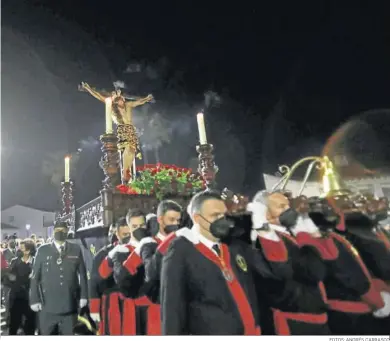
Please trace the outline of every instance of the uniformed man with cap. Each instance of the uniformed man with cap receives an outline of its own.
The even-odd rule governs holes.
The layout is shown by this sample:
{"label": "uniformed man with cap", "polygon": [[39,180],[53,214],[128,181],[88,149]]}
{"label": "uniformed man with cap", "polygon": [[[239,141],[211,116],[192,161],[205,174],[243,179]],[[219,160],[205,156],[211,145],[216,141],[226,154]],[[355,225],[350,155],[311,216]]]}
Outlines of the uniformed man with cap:
{"label": "uniformed man with cap", "polygon": [[53,243],[43,245],[38,249],[33,267],[33,271],[31,275],[30,294],[30,303],[31,309],[39,313],[39,324],[41,335],[52,335],[57,328],[60,334],[65,335],[72,335],[74,327],[77,321],[78,309],[86,306],[88,301],[87,278],[85,266],[80,246],[66,241],[68,232],[68,225],[64,222],[56,222],[54,229],[54,239]]}

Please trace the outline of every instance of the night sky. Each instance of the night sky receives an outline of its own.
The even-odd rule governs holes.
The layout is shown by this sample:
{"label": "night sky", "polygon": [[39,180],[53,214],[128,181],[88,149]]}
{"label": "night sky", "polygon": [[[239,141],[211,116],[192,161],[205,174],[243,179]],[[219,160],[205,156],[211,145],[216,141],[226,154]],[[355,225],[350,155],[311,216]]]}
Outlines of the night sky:
{"label": "night sky", "polygon": [[145,147],[147,162],[174,163],[184,167],[195,165],[197,136],[196,112],[205,109],[208,139],[216,148],[216,160],[220,168],[218,179],[220,186],[250,194],[262,186],[261,173],[275,173],[279,164],[290,163],[303,156],[320,153],[330,135],[343,123],[353,116],[370,109],[390,108],[390,29],[388,17],[390,6],[388,1],[317,1],[199,2],[66,0],[62,1],[2,0],[1,207],[21,204],[52,210],[59,209],[58,190],[43,169],[43,165],[53,154],[60,160],[52,167],[62,170],[62,155],[79,151],[77,166],[71,171],[77,187],[76,204],[83,204],[98,195],[104,175],[97,164],[101,156],[99,136],[104,130],[104,105],[77,89],[80,82],[85,81],[96,87],[112,90],[114,81],[124,81],[128,93],[144,96],[152,92],[157,101],[136,112],[135,123],[142,128],[157,111],[163,119],[169,136],[169,142],[155,132],[140,138]]}

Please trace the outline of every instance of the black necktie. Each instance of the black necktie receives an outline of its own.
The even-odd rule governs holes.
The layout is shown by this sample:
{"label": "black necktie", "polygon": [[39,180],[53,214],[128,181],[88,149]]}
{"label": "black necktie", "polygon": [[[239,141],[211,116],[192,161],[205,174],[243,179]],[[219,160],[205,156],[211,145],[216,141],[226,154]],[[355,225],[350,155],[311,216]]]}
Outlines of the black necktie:
{"label": "black necktie", "polygon": [[218,244],[214,244],[212,247],[212,248],[217,254],[219,256],[221,255],[221,251],[219,246]]}
{"label": "black necktie", "polygon": [[64,246],[62,246],[64,245],[60,246],[60,254],[61,256],[64,252]]}

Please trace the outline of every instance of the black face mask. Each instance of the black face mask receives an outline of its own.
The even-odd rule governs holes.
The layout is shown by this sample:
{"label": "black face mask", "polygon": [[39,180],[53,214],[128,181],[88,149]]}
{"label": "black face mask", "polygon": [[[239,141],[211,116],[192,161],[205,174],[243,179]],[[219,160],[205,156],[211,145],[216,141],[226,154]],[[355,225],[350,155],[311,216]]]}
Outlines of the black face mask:
{"label": "black face mask", "polygon": [[293,227],[296,223],[299,215],[297,211],[291,208],[290,208],[285,211],[279,216],[279,221],[281,225],[287,228],[289,228]]}
{"label": "black face mask", "polygon": [[169,234],[178,230],[179,226],[177,225],[166,225],[164,228],[164,232],[167,234]]}
{"label": "black face mask", "polygon": [[150,236],[150,234],[148,230],[144,228],[137,228],[137,229],[133,231],[133,235],[136,240],[139,241],[144,238]]}
{"label": "black face mask", "polygon": [[121,244],[128,244],[130,240],[131,236],[130,235],[125,237],[121,240]]}
{"label": "black face mask", "polygon": [[67,237],[67,232],[61,231],[55,231],[54,234],[54,239],[57,241],[61,242],[66,241]]}
{"label": "black face mask", "polygon": [[202,218],[206,221],[210,223],[210,232],[215,238],[219,239],[223,239],[229,236],[234,226],[234,221],[226,217],[222,217],[218,219],[213,222],[210,222],[202,216]]}
{"label": "black face mask", "polygon": [[16,245],[16,243],[14,242],[9,242],[9,247],[10,249],[14,249]]}

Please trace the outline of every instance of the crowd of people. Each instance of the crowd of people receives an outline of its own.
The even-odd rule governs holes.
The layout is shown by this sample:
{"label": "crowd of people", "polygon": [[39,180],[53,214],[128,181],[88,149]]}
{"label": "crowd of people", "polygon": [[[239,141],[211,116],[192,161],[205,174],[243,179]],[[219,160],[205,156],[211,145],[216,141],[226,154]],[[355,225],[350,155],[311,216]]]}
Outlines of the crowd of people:
{"label": "crowd of people", "polygon": [[[347,220],[343,218],[344,230],[319,226],[306,214],[301,214],[291,206],[289,198],[280,192],[260,192],[248,206],[245,215],[231,215],[220,193],[205,190],[193,196],[187,208],[182,208],[176,201],[164,200],[159,203],[156,214],[146,216],[144,212],[130,207],[126,217],[119,218],[109,232],[109,243],[95,254],[91,270],[87,272],[80,244],[69,242],[67,223],[56,222],[53,238],[37,248],[38,238],[19,241],[17,254],[16,244],[9,242],[2,255],[2,282],[9,290],[10,323],[8,332],[13,335],[22,327],[25,334],[30,335],[38,332],[42,335],[62,334],[135,335],[390,335],[390,238],[379,224],[379,219],[371,216],[372,222],[362,230],[349,225]],[[5,255],[7,250],[13,253],[14,258]]]}
{"label": "crowd of people", "polygon": [[[38,329],[36,313],[31,309],[29,301],[29,293],[33,263],[35,259],[37,249],[46,244],[49,245],[52,243],[52,237],[45,240],[42,236],[37,237],[34,233],[30,237],[24,239],[18,238],[17,234],[9,236],[5,236],[1,243],[1,271],[2,293],[1,291],[2,304],[6,309],[6,315],[8,331],[8,335],[18,335],[21,331],[25,335],[35,335]],[[71,239],[74,234],[70,232],[68,238]]]}

